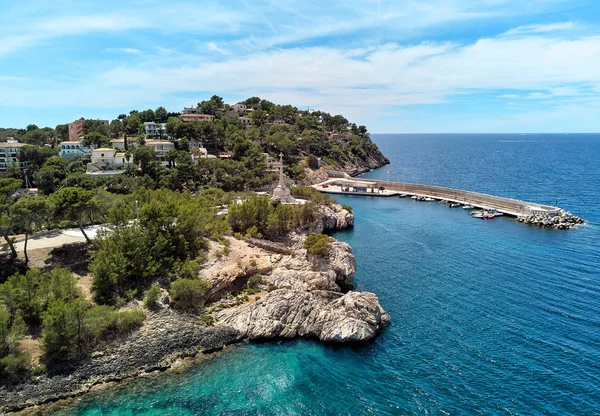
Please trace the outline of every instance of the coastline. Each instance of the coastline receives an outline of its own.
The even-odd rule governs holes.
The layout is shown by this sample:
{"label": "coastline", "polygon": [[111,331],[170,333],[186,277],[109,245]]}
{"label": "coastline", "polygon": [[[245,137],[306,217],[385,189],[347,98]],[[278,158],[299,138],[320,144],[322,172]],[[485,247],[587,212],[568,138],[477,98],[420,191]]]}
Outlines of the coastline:
{"label": "coastline", "polygon": [[[246,241],[234,239],[237,250],[224,257],[211,257],[202,273],[211,283],[213,288],[219,288],[209,309],[216,322],[210,327],[200,317],[176,312],[164,305],[161,310],[151,313],[142,327],[124,340],[116,340],[107,347],[75,363],[68,363],[54,367],[47,374],[9,388],[0,389],[0,412],[24,412],[53,403],[83,395],[88,392],[154,373],[175,370],[184,359],[196,360],[240,342],[285,339],[301,337],[312,338],[328,343],[360,343],[372,340],[391,319],[372,293],[347,291],[352,287],[356,264],[349,244],[332,241],[332,252],[325,256],[312,256],[302,247],[306,235],[293,233],[283,245],[293,249],[289,255],[282,254],[273,243],[259,246]],[[322,206],[321,217],[316,219],[310,231],[319,233],[351,227],[355,216],[339,205]],[[250,275],[259,270],[266,272],[264,285],[274,289],[245,300],[231,297],[230,293],[246,283]],[[257,267],[250,270],[241,258]],[[222,273],[225,264],[230,266],[226,273]],[[232,256],[236,254],[243,253],[236,260]]]}

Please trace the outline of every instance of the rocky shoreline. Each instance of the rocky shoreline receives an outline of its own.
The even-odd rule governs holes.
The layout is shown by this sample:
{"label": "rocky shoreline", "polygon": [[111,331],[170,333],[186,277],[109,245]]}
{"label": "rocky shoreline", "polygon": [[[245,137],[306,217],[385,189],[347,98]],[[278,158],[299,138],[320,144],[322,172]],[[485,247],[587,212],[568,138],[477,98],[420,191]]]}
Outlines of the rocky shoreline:
{"label": "rocky shoreline", "polygon": [[583,219],[574,215],[571,213],[561,209],[557,214],[535,214],[527,216],[522,216],[517,219],[520,222],[541,227],[565,230],[584,223]]}
{"label": "rocky shoreline", "polygon": [[[284,241],[277,243],[260,240],[230,239],[227,255],[215,255],[223,251],[223,246],[215,242],[201,276],[211,283],[211,303],[203,316],[180,313],[170,308],[168,302],[160,303],[158,310],[149,312],[143,326],[125,339],[116,340],[82,360],[49,368],[47,373],[17,385],[0,387],[0,413],[7,413],[84,394],[96,386],[169,369],[183,357],[191,357],[220,350],[228,345],[249,340],[288,339],[298,337],[308,337],[331,343],[356,343],[372,340],[391,319],[373,293],[351,291],[357,263],[348,244],[333,240],[329,254],[317,256],[307,253],[303,246],[306,233],[292,233]],[[337,204],[321,207],[320,214],[310,228],[310,232],[326,232],[353,226],[354,215]],[[249,295],[242,292],[250,277],[259,274],[262,280],[257,292]],[[140,301],[130,307],[143,307]]]}

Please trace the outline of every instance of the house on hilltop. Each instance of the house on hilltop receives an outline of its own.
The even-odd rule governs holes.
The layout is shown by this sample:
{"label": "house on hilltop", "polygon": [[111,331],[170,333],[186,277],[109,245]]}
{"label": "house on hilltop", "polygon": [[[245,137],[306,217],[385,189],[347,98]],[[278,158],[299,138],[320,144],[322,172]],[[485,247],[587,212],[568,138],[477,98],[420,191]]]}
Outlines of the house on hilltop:
{"label": "house on hilltop", "polygon": [[144,128],[146,137],[166,137],[166,123],[144,122]]}
{"label": "house on hilltop", "polygon": [[180,119],[185,122],[197,120],[195,121],[213,121],[215,118],[215,116],[207,114],[199,114],[191,113],[189,114],[183,114],[179,115]]}
{"label": "house on hilltop", "polygon": [[78,158],[83,159],[89,160],[91,155],[91,151],[90,147],[84,145],[82,140],[72,140],[68,141],[64,141],[60,143],[60,148],[59,157],[69,160]]}

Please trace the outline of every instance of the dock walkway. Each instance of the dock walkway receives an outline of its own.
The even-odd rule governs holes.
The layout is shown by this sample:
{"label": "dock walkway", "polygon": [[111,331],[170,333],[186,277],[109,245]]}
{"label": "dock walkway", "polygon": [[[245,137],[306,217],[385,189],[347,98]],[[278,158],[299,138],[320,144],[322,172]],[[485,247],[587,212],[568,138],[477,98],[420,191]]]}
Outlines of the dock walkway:
{"label": "dock walkway", "polygon": [[[419,195],[439,200],[446,200],[453,203],[458,203],[484,209],[494,209],[506,215],[517,217],[528,216],[534,214],[551,214],[559,212],[561,208],[536,203],[501,197],[475,192],[429,185],[366,179],[347,177],[331,177],[326,181],[313,186],[320,192],[334,194],[373,196],[391,196],[404,194],[408,196]],[[359,192],[353,191],[360,188]],[[384,191],[378,191],[383,187]]]}

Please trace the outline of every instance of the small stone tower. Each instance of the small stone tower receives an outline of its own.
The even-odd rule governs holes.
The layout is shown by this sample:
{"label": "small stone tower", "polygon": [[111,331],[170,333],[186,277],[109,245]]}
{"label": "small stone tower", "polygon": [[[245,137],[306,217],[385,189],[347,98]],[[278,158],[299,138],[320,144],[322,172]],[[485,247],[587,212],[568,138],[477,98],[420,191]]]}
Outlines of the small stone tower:
{"label": "small stone tower", "polygon": [[280,157],[279,168],[279,182],[277,186],[273,191],[273,194],[270,200],[274,202],[285,203],[295,203],[294,198],[290,195],[290,190],[286,187],[283,176],[283,155],[281,152],[279,156]]}

